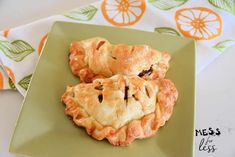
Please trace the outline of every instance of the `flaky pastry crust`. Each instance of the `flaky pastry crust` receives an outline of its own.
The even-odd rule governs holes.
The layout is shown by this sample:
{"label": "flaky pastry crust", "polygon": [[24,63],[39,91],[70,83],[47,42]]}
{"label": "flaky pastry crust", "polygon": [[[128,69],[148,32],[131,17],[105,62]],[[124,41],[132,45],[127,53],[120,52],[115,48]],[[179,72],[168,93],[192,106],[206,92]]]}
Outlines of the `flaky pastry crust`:
{"label": "flaky pastry crust", "polygon": [[164,78],[165,75],[169,67],[169,61],[171,57],[168,53],[164,52],[160,52],[146,45],[134,45],[134,46],[123,44],[118,44],[116,45],[109,43],[109,41],[103,38],[98,37],[76,42],[72,42],[70,46],[70,52],[69,61],[72,73],[80,77],[81,82],[90,82],[97,78],[110,77],[116,74],[130,75],[134,75],[139,76],[145,79],[149,79]]}
{"label": "flaky pastry crust", "polygon": [[131,76],[115,75],[111,78],[99,79],[94,80],[93,83],[81,83],[72,87],[68,87],[61,99],[66,106],[65,113],[73,118],[76,125],[86,128],[87,133],[97,140],[103,140],[105,137],[111,144],[125,146],[129,144],[136,139],[143,139],[152,136],[157,131],[159,127],[163,126],[172,114],[174,105],[176,102],[178,95],[177,89],[171,81],[166,79],[149,80],[145,80],[137,76]]}

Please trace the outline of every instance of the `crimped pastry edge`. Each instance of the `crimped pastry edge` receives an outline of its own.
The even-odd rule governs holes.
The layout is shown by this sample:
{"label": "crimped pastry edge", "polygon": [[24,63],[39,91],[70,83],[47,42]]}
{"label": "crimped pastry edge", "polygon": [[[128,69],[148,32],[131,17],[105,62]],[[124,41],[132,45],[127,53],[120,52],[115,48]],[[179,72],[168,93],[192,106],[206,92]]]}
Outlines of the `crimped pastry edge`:
{"label": "crimped pastry edge", "polygon": [[164,125],[167,120],[169,120],[170,116],[172,115],[174,106],[178,97],[178,92],[174,84],[170,80],[164,79],[159,79],[159,88],[160,90],[157,96],[157,100],[156,107],[155,111],[149,114],[142,117],[142,118],[131,121],[127,124],[118,129],[116,129],[110,126],[104,126],[94,119],[94,118],[87,114],[85,110],[79,106],[74,102],[73,97],[72,87],[68,87],[61,99],[63,103],[64,103],[66,107],[65,109],[65,113],[73,118],[74,123],[79,126],[84,127],[89,135],[98,140],[102,140],[106,138],[111,144],[118,146],[126,146],[133,142],[136,139],[141,139],[149,137],[155,134],[155,133],[160,127]]}

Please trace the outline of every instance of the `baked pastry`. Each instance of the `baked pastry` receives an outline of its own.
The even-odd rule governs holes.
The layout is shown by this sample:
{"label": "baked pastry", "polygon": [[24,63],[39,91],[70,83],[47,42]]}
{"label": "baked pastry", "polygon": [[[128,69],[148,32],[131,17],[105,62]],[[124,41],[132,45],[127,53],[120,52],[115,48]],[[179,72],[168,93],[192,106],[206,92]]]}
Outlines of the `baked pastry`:
{"label": "baked pastry", "polygon": [[166,79],[146,80],[135,75],[129,76],[119,75],[115,75],[109,78],[99,79],[94,80],[92,83],[81,83],[72,87],[68,86],[66,91],[61,98],[66,106],[65,113],[73,118],[76,125],[86,128],[87,133],[97,140],[107,139],[111,144],[125,146],[131,143],[135,139],[143,139],[152,136],[157,131],[159,127],[163,126],[170,117],[173,111],[173,107],[176,102],[178,95],[177,89],[171,81]]}
{"label": "baked pastry", "polygon": [[165,52],[163,53],[151,48],[150,46],[144,45],[138,45],[132,46],[124,44],[120,44],[114,45],[109,43],[109,41],[103,38],[98,37],[76,42],[72,42],[70,46],[70,52],[69,61],[72,72],[76,75],[80,77],[81,82],[92,82],[93,79],[105,77],[105,78],[110,77],[116,74],[130,75],[134,75],[142,77],[146,79],[164,78],[165,74],[169,67],[170,54]]}

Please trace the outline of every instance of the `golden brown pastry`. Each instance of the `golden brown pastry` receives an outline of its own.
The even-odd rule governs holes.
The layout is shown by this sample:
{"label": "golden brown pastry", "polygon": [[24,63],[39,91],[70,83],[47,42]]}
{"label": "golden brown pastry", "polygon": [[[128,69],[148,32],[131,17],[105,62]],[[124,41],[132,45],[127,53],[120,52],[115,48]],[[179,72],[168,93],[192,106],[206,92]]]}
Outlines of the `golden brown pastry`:
{"label": "golden brown pastry", "polygon": [[164,79],[152,80],[145,80],[137,76],[114,75],[113,77],[102,79],[97,79],[92,82],[94,83],[81,83],[73,87],[68,87],[62,98],[62,100],[66,106],[65,113],[73,117],[73,121],[79,126],[86,128],[87,133],[97,140],[101,140],[107,138],[111,144],[125,146],[131,143],[135,139],[143,139],[152,136],[157,131],[160,126],[163,126],[170,117],[173,111],[173,108],[178,96],[178,92],[173,83],[169,80]]}
{"label": "golden brown pastry", "polygon": [[116,74],[130,75],[134,75],[142,77],[146,79],[164,78],[165,74],[169,67],[169,61],[171,57],[168,53],[163,53],[151,48],[150,46],[144,45],[138,45],[132,46],[124,44],[120,44],[114,45],[110,44],[108,40],[103,38],[97,37],[77,42],[71,43],[70,48],[70,61],[69,61],[73,74],[79,76],[82,82],[92,82],[93,79],[98,78],[106,77],[110,77]]}

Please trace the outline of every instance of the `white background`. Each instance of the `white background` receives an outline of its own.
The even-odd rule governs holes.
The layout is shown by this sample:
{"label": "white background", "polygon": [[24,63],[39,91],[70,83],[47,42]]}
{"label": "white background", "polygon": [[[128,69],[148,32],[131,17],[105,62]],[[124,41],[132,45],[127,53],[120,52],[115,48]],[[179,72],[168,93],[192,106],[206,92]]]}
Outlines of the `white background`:
{"label": "white background", "polygon": [[[235,47],[231,48],[212,63],[203,71],[197,76],[196,103],[196,122],[195,129],[205,129],[211,127],[214,129],[219,128],[222,134],[218,137],[212,137],[213,143],[217,149],[214,153],[200,152],[198,148],[202,136],[195,137],[195,157],[235,157],[235,82],[235,60]],[[41,18],[60,13],[73,8],[96,1],[97,0],[42,0],[38,1],[34,0],[0,0],[0,30],[13,27],[31,22]],[[10,139],[21,105],[23,98],[17,91],[0,91],[0,157],[19,157],[8,153],[8,147]]]}

